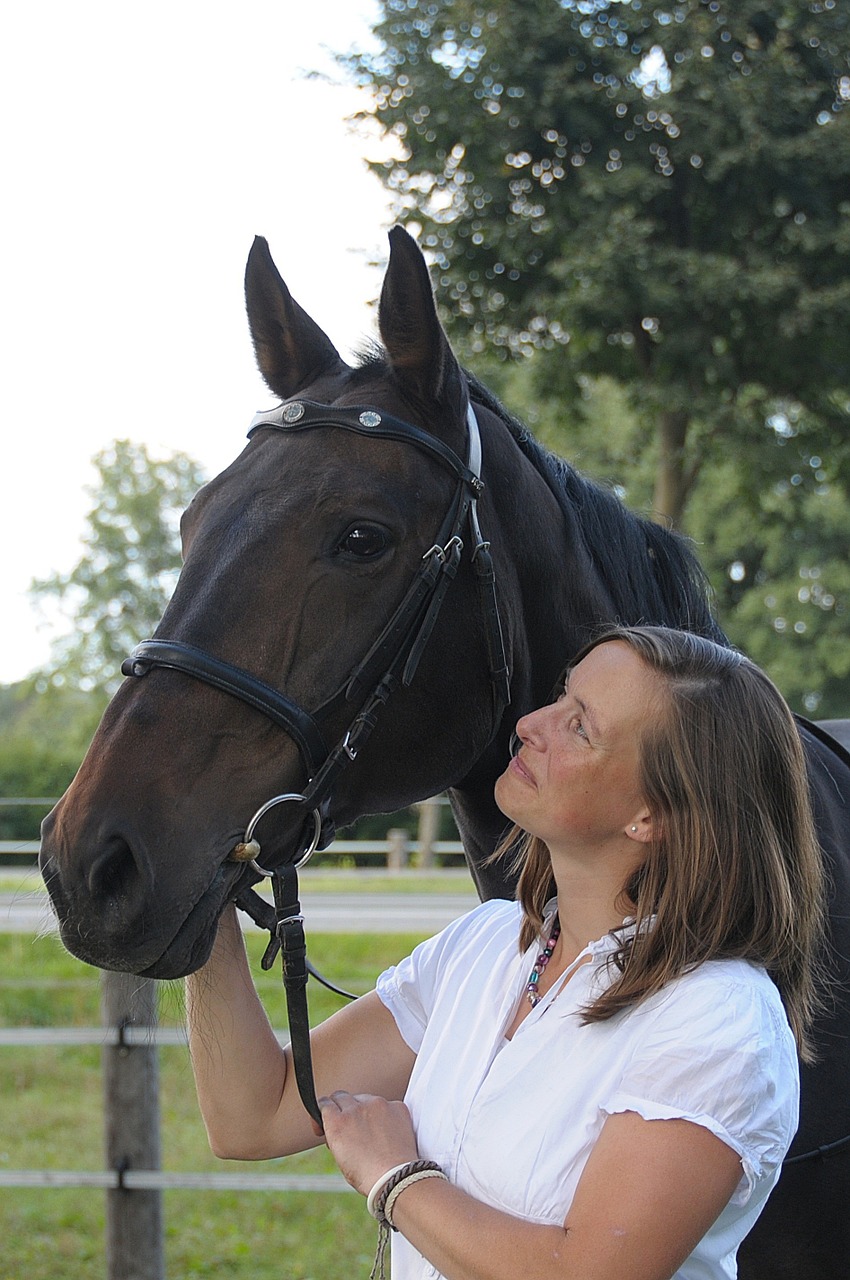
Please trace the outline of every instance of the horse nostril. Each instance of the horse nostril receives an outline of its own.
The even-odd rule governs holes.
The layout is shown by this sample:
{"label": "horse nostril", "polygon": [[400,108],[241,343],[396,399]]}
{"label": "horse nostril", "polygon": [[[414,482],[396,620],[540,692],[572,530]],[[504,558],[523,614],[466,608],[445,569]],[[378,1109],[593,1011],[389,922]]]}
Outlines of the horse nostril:
{"label": "horse nostril", "polygon": [[87,879],[91,897],[96,900],[105,898],[115,900],[128,897],[139,884],[139,869],[130,847],[122,838],[116,837],[94,861],[90,867]]}

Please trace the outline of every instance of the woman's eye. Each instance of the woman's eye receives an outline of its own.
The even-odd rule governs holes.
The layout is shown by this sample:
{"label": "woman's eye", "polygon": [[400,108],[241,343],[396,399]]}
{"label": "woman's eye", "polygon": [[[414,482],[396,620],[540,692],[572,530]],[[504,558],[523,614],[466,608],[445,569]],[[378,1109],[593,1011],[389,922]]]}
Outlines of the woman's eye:
{"label": "woman's eye", "polygon": [[386,550],[389,543],[387,532],[378,526],[364,525],[354,527],[348,530],[338,545],[338,551],[358,559],[367,559],[376,557]]}

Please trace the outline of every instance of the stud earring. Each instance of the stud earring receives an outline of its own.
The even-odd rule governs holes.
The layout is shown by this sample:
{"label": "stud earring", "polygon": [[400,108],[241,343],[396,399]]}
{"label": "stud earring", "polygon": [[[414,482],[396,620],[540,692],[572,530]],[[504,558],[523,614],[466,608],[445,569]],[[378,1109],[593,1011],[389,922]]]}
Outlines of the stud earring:
{"label": "stud earring", "polygon": [[632,832],[635,833],[639,830],[637,824],[632,824],[631,829]]}

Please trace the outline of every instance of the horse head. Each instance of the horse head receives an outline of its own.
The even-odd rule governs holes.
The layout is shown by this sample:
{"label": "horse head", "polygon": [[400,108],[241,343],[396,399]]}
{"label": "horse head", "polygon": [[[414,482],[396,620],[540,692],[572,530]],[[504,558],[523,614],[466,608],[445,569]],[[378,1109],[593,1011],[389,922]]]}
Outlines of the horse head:
{"label": "horse head", "polygon": [[[529,496],[513,485],[499,509],[488,487],[476,494],[468,470],[468,386],[439,321],[424,260],[411,238],[398,229],[394,233],[378,312],[383,347],[352,368],[291,296],[261,238],[252,247],[246,273],[247,309],[257,360],[269,388],[287,405],[273,423],[264,414],[238,458],[199,492],[182,518],[184,568],[148,653],[203,655],[223,671],[234,669],[303,710],[328,749],[344,740],[390,645],[385,639],[461,491],[494,544],[506,667],[513,671],[522,641],[522,603],[502,532]],[[160,977],[179,976],[199,966],[209,953],[219,913],[253,873],[233,857],[252,815],[273,795],[304,792],[319,761],[306,762],[296,737],[225,686],[145,659],[144,645],[133,672],[111,701],[73,785],[44,822],[41,865],[67,948],[89,963]],[[342,826],[366,812],[392,811],[462,781],[488,751],[505,758],[512,721],[492,688],[493,644],[478,602],[481,585],[468,547],[456,560],[443,607],[429,618],[373,729],[352,767],[341,770],[322,806],[326,822]],[[276,807],[260,824],[264,863],[280,858],[301,840],[306,815],[297,805]],[[365,422],[401,421],[425,439],[346,429],[366,412]],[[483,468],[486,486],[503,487],[500,442],[486,443]],[[461,473],[438,454],[460,460]],[[538,502],[548,501],[538,478]],[[528,702],[525,676],[519,701]]]}

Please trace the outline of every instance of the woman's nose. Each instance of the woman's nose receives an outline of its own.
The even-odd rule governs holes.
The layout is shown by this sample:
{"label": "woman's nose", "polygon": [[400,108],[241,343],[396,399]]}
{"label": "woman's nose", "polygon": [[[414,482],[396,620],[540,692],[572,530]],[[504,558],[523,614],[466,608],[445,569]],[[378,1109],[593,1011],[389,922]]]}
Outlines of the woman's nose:
{"label": "woman's nose", "polygon": [[544,735],[547,718],[548,706],[534,710],[521,718],[517,723],[512,744],[514,755],[521,745],[540,746]]}

